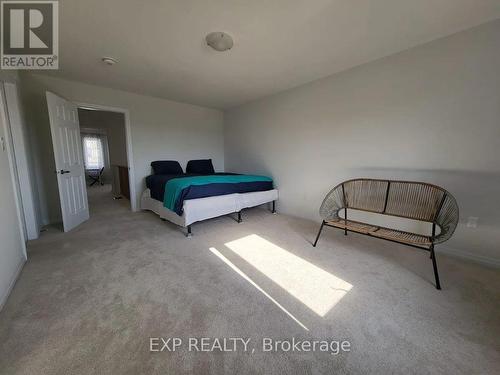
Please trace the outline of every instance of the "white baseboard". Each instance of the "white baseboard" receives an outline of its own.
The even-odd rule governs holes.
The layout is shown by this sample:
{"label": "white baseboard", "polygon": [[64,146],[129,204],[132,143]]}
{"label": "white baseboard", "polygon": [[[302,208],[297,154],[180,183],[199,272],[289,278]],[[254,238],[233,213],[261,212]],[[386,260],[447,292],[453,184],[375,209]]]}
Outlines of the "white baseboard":
{"label": "white baseboard", "polygon": [[454,257],[468,260],[479,264],[484,265],[489,267],[500,268],[500,259],[497,259],[480,255],[474,254],[460,250],[444,246],[436,246],[436,252]]}
{"label": "white baseboard", "polygon": [[26,261],[24,258],[21,263],[19,265],[9,285],[9,286],[3,296],[1,296],[0,301],[0,311],[2,310],[18,278],[23,268]]}

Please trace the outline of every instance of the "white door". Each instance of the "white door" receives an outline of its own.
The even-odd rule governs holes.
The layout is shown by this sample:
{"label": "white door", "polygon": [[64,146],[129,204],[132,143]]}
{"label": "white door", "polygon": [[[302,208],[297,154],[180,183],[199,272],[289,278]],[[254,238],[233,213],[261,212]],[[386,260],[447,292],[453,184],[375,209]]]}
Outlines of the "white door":
{"label": "white door", "polygon": [[89,212],[86,188],[85,175],[77,107],[74,103],[68,101],[52,93],[48,92],[46,94],[54,152],[58,184],[64,230],[66,232],[74,228],[89,218]]}

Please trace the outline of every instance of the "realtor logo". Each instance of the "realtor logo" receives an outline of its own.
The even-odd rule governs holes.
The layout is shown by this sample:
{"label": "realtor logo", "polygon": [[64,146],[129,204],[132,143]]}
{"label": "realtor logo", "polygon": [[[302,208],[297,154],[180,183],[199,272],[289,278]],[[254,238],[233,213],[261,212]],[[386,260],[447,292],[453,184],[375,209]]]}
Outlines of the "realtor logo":
{"label": "realtor logo", "polygon": [[1,28],[2,32],[1,43],[1,69],[58,69],[58,1],[1,1]]}

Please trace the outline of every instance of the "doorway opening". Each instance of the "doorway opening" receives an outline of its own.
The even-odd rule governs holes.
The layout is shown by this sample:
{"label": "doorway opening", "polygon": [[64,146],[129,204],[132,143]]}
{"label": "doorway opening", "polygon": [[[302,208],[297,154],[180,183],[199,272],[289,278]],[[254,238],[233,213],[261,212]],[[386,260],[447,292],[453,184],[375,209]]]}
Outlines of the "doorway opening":
{"label": "doorway opening", "polygon": [[111,109],[93,105],[77,105],[85,172],[85,179],[90,207],[94,201],[97,206],[102,202],[114,200],[120,200],[120,205],[135,210],[134,203],[135,198],[131,162],[131,155],[130,138],[128,122],[128,114],[126,110]]}

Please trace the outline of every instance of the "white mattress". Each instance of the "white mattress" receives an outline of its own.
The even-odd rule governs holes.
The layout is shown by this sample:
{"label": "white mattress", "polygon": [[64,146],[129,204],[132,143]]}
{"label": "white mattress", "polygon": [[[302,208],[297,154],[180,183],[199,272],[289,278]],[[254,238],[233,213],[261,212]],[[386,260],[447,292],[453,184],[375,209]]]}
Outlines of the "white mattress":
{"label": "white mattress", "polygon": [[162,202],[151,198],[150,190],[146,189],[143,193],[141,199],[141,209],[150,210],[156,213],[162,218],[167,220],[175,224],[185,227],[195,222],[233,213],[238,212],[245,208],[253,207],[274,201],[278,199],[278,190],[261,191],[248,193],[234,194],[187,200],[184,201],[183,210],[183,215],[179,216],[174,212],[164,207]]}

